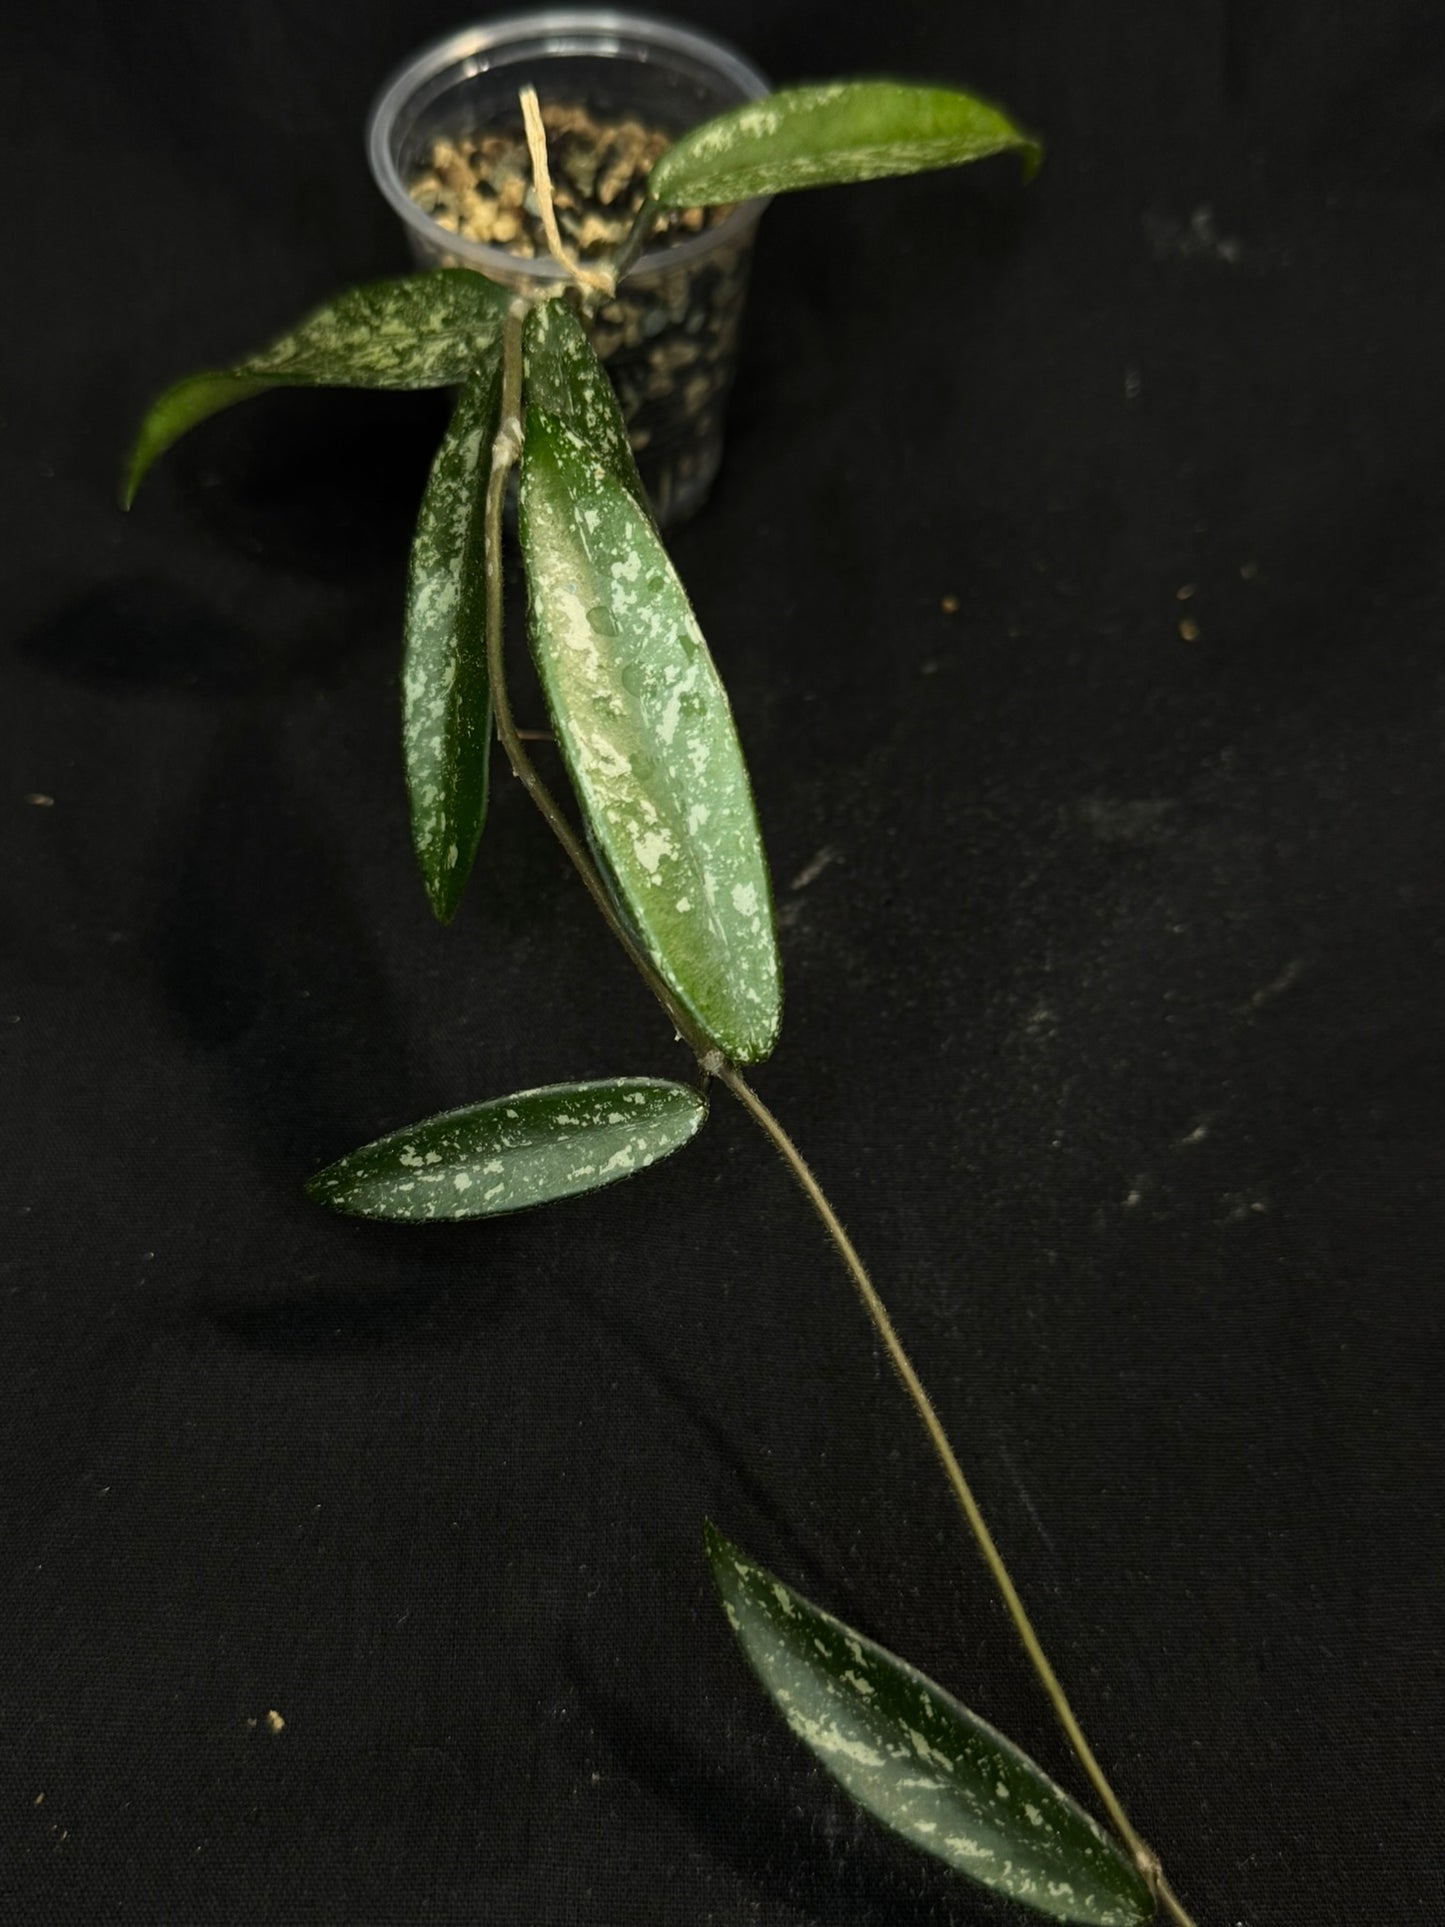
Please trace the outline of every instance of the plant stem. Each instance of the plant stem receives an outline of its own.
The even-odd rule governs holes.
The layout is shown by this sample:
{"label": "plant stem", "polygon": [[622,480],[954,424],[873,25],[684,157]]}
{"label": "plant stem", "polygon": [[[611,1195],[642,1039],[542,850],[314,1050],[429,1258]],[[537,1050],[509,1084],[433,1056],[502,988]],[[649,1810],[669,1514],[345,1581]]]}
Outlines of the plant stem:
{"label": "plant stem", "polygon": [[519,297],[507,314],[502,333],[503,374],[500,424],[493,445],[485,505],[486,642],[489,683],[497,733],[513,770],[567,855],[606,924],[694,1054],[710,1068],[719,1055],[685,1013],[621,919],[591,859],[533,763],[514,720],[506,682],[503,619],[503,508],[508,477],[521,449],[522,330],[529,304]]}
{"label": "plant stem", "polygon": [[889,1314],[858,1253],[797,1146],[735,1066],[727,1062],[681,1008],[620,917],[593,862],[534,766],[514,722],[506,683],[502,617],[502,513],[508,476],[521,448],[522,327],[529,304],[515,301],[504,324],[501,420],[493,447],[485,507],[486,614],[488,667],[497,731],[513,770],[563,848],[608,927],[697,1058],[705,1080],[712,1075],[726,1085],[787,1163],[843,1260],[891,1362],[917,1412],[1028,1657],[1065,1734],[1109,1818],[1153,1894],[1176,1927],[1196,1927],[1165,1879],[1156,1855],[1135,1830],[1084,1735],[1039,1639],[930,1399],[897,1334]]}
{"label": "plant stem", "polygon": [[1192,1918],[1174,1893],[1156,1859],[1153,1883],[1156,1896],[1170,1919],[1179,1927],[1196,1927]]}
{"label": "plant stem", "polygon": [[645,193],[644,199],[621,248],[611,264],[611,273],[615,285],[620,283],[641,253],[656,223],[660,209],[649,193]]}
{"label": "plant stem", "polygon": [[1084,1735],[1039,1639],[930,1399],[897,1334],[889,1314],[860,1257],[805,1159],[775,1116],[731,1063],[715,1072],[778,1150],[809,1200],[847,1268],[885,1350],[924,1427],[1030,1661],[1087,1776],[1115,1828],[1154,1894],[1178,1927],[1195,1927],[1164,1879],[1157,1857],[1135,1830]]}

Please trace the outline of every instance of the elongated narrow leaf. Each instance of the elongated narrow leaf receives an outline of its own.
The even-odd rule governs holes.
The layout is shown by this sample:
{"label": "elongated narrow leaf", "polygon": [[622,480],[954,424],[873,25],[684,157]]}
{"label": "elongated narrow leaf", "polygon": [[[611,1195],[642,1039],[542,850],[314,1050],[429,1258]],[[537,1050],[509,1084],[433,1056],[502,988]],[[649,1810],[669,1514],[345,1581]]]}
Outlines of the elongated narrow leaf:
{"label": "elongated narrow leaf", "polygon": [[128,507],[147,470],[183,433],[211,415],[275,386],[335,386],[403,390],[448,386],[464,381],[489,347],[498,340],[510,293],[471,270],[446,269],[359,286],[343,292],[264,348],[227,368],[184,377],[158,398],[144,418],[122,482],[122,501]]}
{"label": "elongated narrow leaf", "polygon": [[881,81],[832,83],[789,89],[733,110],[688,132],[658,160],[648,183],[653,198],[664,207],[722,204],[789,190],[919,172],[973,161],[1005,150],[1021,150],[1030,174],[1043,155],[1040,145],[990,105],[961,92]]}
{"label": "elongated narrow leaf", "polygon": [[563,423],[584,443],[589,459],[647,511],[647,499],[613,387],[571,309],[555,301],[538,306],[528,318],[524,336],[524,397],[528,408],[536,407],[550,420]]}
{"label": "elongated narrow leaf", "polygon": [[501,1215],[606,1186],[633,1175],[683,1146],[705,1122],[706,1105],[697,1091],[665,1080],[621,1078],[544,1087],[452,1111],[374,1141],[316,1174],[305,1188],[312,1199],[354,1216],[404,1221],[444,1221]]}
{"label": "elongated narrow leaf", "polygon": [[706,1529],[707,1554],[729,1619],[752,1666],[789,1725],[852,1797],[894,1831],[973,1879],[1052,1918],[1102,1927],[1136,1927],[1154,1917],[1153,1899],[1136,1869],[1093,1820],[1026,1755],[917,1670],[816,1607],[749,1559],[709,1524]]}
{"label": "elongated narrow leaf", "polygon": [[444,923],[454,915],[477,845],[486,811],[491,718],[486,649],[485,490],[501,406],[501,357],[494,347],[459,394],[451,423],[433,464],[411,550],[403,673],[403,734],[413,840],[433,910]]}
{"label": "elongated narrow leaf", "polygon": [[551,302],[529,317],[526,339],[527,416],[520,489],[520,530],[529,586],[529,634],[558,741],[592,837],[627,916],[656,968],[699,1028],[727,1057],[746,1062],[765,1058],[777,1038],[781,992],[769,880],[748,779],[728,701],[690,606],[646,508],[607,379],[572,315]]}

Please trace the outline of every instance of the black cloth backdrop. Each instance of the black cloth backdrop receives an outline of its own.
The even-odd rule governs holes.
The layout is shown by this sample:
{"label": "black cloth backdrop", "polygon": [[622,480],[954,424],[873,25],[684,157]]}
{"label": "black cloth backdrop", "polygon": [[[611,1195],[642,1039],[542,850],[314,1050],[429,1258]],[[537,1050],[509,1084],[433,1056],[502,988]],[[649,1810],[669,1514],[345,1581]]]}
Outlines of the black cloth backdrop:
{"label": "black cloth backdrop", "polygon": [[[810,1594],[909,1656],[1077,1783],[918,1431],[800,1195],[729,1101],[686,1155],[604,1195],[488,1226],[408,1231],[332,1219],[299,1195],[305,1173],[379,1131],[469,1099],[572,1076],[683,1072],[684,1062],[515,785],[499,777],[477,877],[453,928],[432,924],[410,858],[397,745],[397,643],[409,523],[445,408],[440,397],[270,396],[196,432],[121,518],[114,474],[139,408],[170,377],[252,346],[338,284],[404,266],[398,231],[364,173],[361,120],[387,69],[457,15],[443,4],[78,0],[7,22],[3,469],[3,1562],[3,1910],[13,1922],[493,1923],[932,1927],[1013,1917],[851,1810],[754,1688],[714,1603],[699,1544],[705,1514]],[[1008,164],[779,202],[764,220],[725,468],[710,506],[672,545],[735,700],[778,885],[789,994],[782,1046],[756,1082],[801,1139],[881,1280],[1100,1754],[1203,1924],[1441,1921],[1438,1397],[1442,1207],[1441,634],[1445,605],[1445,19],[1434,5],[839,5],[679,3],[784,80],[870,70],[959,80],[1006,102],[1051,144],[1034,186]]]}

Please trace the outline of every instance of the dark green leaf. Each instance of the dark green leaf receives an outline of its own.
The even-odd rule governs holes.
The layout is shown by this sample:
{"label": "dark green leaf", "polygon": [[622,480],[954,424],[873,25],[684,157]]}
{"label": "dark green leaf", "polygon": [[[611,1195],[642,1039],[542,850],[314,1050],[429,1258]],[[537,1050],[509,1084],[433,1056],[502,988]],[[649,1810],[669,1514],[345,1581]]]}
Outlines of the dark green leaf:
{"label": "dark green leaf", "polygon": [[486,650],[485,491],[501,404],[501,356],[493,348],[459,394],[453,417],[432,467],[411,550],[403,676],[403,733],[413,839],[433,909],[444,923],[454,915],[473,858],[486,811],[491,720]]}
{"label": "dark green leaf", "polygon": [[706,1550],[730,1621],[757,1675],[793,1730],[854,1799],[894,1831],[973,1879],[1055,1919],[1111,1927],[1136,1927],[1154,1917],[1154,1902],[1138,1871],[1095,1822],[1026,1755],[917,1670],[814,1606],[750,1560],[708,1524]]}
{"label": "dark green leaf", "polygon": [[567,424],[585,444],[590,457],[647,509],[647,500],[613,387],[570,307],[556,300],[538,305],[528,317],[524,338],[525,402],[542,410],[548,417]]}
{"label": "dark green leaf", "polygon": [[351,288],[309,315],[289,332],[230,368],[183,377],[154,403],[143,420],[123,481],[122,500],[128,507],[146,471],[180,436],[206,417],[275,386],[336,386],[403,390],[455,385],[463,381],[498,338],[511,293],[471,270],[447,269]]}
{"label": "dark green leaf", "polygon": [[1031,174],[1043,156],[1041,146],[990,105],[961,92],[886,82],[842,82],[789,89],[737,108],[688,132],[658,160],[648,183],[652,197],[663,206],[695,206],[727,203],[789,190],[919,172],[976,160],[1002,151],[1020,150]]}
{"label": "dark green leaf", "polygon": [[706,1105],[696,1090],[663,1080],[624,1078],[544,1087],[452,1111],[379,1139],[317,1173],[306,1186],[309,1197],[345,1213],[372,1218],[413,1221],[472,1219],[505,1214],[618,1182],[677,1150],[695,1134],[706,1118]]}
{"label": "dark green leaf", "polygon": [[769,880],[746,770],[725,693],[677,576],[645,508],[607,379],[574,319],[554,302],[533,312],[526,335],[527,417],[520,487],[520,530],[530,591],[529,633],[556,735],[596,848],[642,947],[699,1029],[728,1057],[747,1063],[769,1054],[780,1022],[780,982]]}

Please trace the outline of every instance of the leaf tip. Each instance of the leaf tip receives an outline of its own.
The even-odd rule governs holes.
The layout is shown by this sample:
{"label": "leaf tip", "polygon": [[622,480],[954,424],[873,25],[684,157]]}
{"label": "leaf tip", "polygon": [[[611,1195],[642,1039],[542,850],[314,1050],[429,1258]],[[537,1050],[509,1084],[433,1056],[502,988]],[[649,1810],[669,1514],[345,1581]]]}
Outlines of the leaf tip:
{"label": "leaf tip", "polygon": [[754,1065],[766,1062],[773,1054],[778,1043],[782,1024],[782,1007],[780,996],[771,1009],[764,1013],[762,1020],[755,1029],[737,1040],[730,1054],[735,1062]]}
{"label": "leaf tip", "polygon": [[428,873],[424,878],[428,901],[435,921],[443,927],[449,926],[455,918],[460,902],[463,880],[455,881],[450,877],[442,879]]}
{"label": "leaf tip", "polygon": [[146,436],[143,428],[135,443],[125,458],[117,487],[117,502],[122,512],[128,512],[132,507],[140,486],[151,464],[151,460],[146,447]]}
{"label": "leaf tip", "polygon": [[730,1596],[745,1573],[747,1564],[745,1555],[710,1518],[705,1517],[703,1525],[704,1547],[714,1581],[725,1608],[729,1605]]}
{"label": "leaf tip", "polygon": [[336,1208],[335,1187],[339,1166],[334,1163],[317,1171],[305,1180],[302,1187],[303,1193],[310,1202]]}

